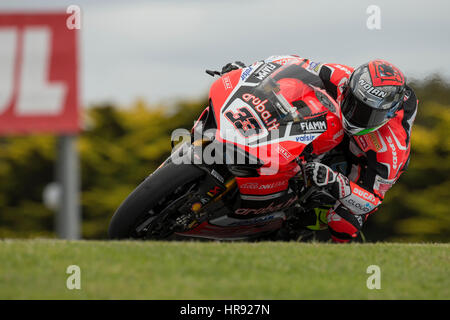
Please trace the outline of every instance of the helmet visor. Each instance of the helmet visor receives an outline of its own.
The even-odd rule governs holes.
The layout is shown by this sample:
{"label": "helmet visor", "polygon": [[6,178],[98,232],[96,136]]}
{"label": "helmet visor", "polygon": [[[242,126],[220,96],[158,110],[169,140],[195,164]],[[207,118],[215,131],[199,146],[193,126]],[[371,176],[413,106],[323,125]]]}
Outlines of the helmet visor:
{"label": "helmet visor", "polygon": [[385,122],[388,117],[389,109],[379,109],[371,107],[362,102],[357,98],[354,95],[351,90],[348,90],[347,94],[343,101],[341,109],[344,117],[349,123],[355,126],[362,128],[371,128],[379,126]]}

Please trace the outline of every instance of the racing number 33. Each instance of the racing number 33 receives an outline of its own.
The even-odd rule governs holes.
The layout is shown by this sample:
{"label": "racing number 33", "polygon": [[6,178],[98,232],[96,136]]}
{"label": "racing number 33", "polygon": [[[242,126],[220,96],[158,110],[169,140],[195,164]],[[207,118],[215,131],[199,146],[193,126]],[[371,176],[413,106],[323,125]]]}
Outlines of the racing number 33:
{"label": "racing number 33", "polygon": [[227,111],[225,114],[226,117],[241,134],[243,136],[247,138],[259,133],[262,129],[257,119],[255,119],[250,110],[246,107],[241,107],[235,112],[231,111]]}

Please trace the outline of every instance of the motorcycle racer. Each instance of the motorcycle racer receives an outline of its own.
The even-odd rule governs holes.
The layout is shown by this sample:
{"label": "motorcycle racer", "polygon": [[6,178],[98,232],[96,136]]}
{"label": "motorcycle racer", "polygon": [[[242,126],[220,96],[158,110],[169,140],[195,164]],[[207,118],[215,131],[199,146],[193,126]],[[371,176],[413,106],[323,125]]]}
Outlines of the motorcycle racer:
{"label": "motorcycle racer", "polygon": [[[310,213],[313,219],[308,227],[314,230],[328,228],[334,242],[349,242],[357,236],[368,216],[377,210],[387,192],[398,179],[408,166],[410,157],[410,138],[412,126],[416,115],[418,102],[414,92],[406,83],[405,76],[397,67],[384,60],[374,60],[364,64],[355,69],[341,64],[316,62],[293,55],[270,57],[263,62],[283,64],[296,63],[311,74],[315,84],[319,84],[341,106],[343,127],[346,134],[342,142],[338,147],[345,152],[350,170],[345,175],[316,160],[305,165],[307,174],[315,185],[325,191],[336,200],[332,208],[325,210],[318,208]],[[241,61],[225,65],[222,69],[222,74],[245,66]]]}

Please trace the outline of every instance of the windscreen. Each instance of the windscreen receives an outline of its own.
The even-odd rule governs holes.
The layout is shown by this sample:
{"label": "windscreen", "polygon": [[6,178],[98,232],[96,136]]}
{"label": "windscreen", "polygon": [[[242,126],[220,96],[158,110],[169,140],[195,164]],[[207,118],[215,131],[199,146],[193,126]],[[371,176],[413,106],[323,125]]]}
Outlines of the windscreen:
{"label": "windscreen", "polygon": [[320,87],[324,87],[319,77],[312,74],[297,64],[288,64],[277,69],[257,84],[254,89],[250,91],[250,95],[261,101],[268,100],[264,105],[264,110],[260,107],[258,111],[266,111],[281,124],[285,124],[289,122],[297,122],[310,115],[322,111],[324,106],[330,109],[334,109],[333,103]]}
{"label": "windscreen", "polygon": [[[288,64],[283,66],[272,63],[266,63],[253,68],[256,68],[237,89],[230,100],[221,110],[221,136],[227,140],[236,141],[241,144],[253,144],[264,139],[270,139],[276,135],[290,139],[296,139],[288,136],[303,135],[307,119],[315,115],[324,116],[325,107],[332,112],[336,111],[336,103],[331,101],[328,95],[323,89],[323,83],[317,75],[313,74],[296,64]],[[320,129],[322,133],[326,125]],[[300,121],[300,125],[294,125]],[[288,123],[294,123],[290,127]]]}

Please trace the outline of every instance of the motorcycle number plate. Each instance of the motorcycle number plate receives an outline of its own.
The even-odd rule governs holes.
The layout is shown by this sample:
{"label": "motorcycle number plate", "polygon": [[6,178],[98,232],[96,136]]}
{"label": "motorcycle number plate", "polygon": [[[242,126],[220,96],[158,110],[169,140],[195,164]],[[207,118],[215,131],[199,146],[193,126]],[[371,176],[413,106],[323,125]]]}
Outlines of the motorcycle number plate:
{"label": "motorcycle number plate", "polygon": [[237,97],[221,114],[221,128],[220,132],[222,139],[229,141],[236,142],[243,145],[247,145],[265,137],[268,135],[268,131],[259,115],[257,113],[248,103]]}

